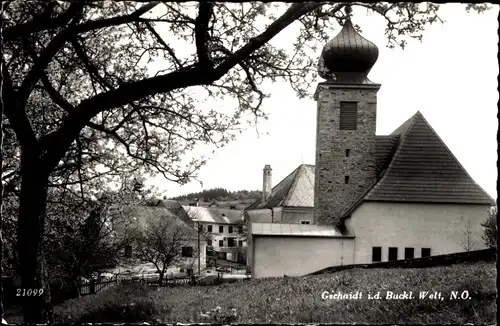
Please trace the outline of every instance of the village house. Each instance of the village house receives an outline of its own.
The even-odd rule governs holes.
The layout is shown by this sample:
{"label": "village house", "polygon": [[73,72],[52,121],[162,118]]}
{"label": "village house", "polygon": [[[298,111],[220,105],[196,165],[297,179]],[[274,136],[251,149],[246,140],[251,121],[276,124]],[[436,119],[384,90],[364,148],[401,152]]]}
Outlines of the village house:
{"label": "village house", "polygon": [[494,201],[469,175],[419,111],[389,135],[376,135],[377,93],[381,85],[370,81],[367,76],[378,57],[378,48],[356,32],[348,18],[339,34],[325,45],[318,63],[319,76],[326,80],[318,85],[315,95],[317,108],[316,165],[301,165],[272,189],[272,168],[266,164],[263,173],[263,198],[246,208],[245,216],[249,231],[247,264],[251,266],[254,278],[304,275],[331,266],[386,261],[460,252],[484,248],[481,223],[485,220]]}
{"label": "village house", "polygon": [[[129,209],[127,215],[129,219],[123,221],[119,224],[113,226],[115,231],[122,234],[144,230],[149,227],[155,227],[155,223],[160,219],[167,223],[169,232],[176,232],[176,243],[169,243],[168,234],[166,234],[165,242],[167,245],[166,251],[170,246],[179,250],[176,254],[178,258],[175,266],[169,266],[169,270],[185,270],[188,274],[192,271],[196,273],[206,268],[206,254],[207,240],[203,235],[199,238],[195,223],[185,216],[182,216],[183,211],[174,205],[170,205],[169,201],[158,201],[157,205],[140,205]],[[135,259],[139,258],[135,249],[136,243],[132,242],[125,249],[124,255],[126,259]],[[178,214],[174,213],[176,210]]]}
{"label": "village house", "polygon": [[236,262],[246,262],[246,246],[247,248],[246,234],[243,233],[244,229],[244,224],[243,211],[239,210],[196,206],[181,206],[194,223],[200,223],[201,230],[207,234],[207,249],[213,251],[219,258]]}

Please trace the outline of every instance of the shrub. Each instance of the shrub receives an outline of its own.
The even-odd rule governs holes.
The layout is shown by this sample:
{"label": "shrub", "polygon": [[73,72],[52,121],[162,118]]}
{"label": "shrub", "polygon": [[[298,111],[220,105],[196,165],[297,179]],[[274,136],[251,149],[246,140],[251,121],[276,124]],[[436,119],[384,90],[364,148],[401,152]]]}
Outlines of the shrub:
{"label": "shrub", "polygon": [[498,231],[496,217],[497,213],[496,208],[491,211],[491,212],[489,216],[486,221],[485,221],[480,225],[484,227],[484,231],[483,240],[485,241],[485,245],[490,248],[496,248],[497,246]]}
{"label": "shrub", "polygon": [[166,312],[164,308],[163,309],[147,294],[150,290],[147,286],[137,283],[123,283],[105,292],[87,296],[77,299],[69,300],[62,305],[54,309],[54,321],[58,323],[79,322],[83,323],[98,322],[131,322],[152,321],[155,315]]}
{"label": "shrub", "polygon": [[238,317],[237,313],[236,308],[224,308],[224,309],[219,306],[211,310],[205,313],[201,312],[199,315],[202,321],[206,322],[215,323],[231,323],[236,321]]}

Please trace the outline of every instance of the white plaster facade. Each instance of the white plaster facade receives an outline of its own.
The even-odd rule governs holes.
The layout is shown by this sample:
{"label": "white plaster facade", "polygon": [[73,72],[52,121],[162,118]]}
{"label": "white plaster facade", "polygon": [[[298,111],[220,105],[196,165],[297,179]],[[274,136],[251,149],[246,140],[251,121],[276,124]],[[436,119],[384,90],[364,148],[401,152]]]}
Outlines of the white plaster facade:
{"label": "white plaster facade", "polygon": [[[462,204],[402,203],[383,202],[365,202],[353,212],[352,217],[345,221],[349,233],[354,235],[353,239],[346,238],[324,237],[264,236],[260,235],[249,237],[247,263],[252,269],[252,277],[256,278],[306,275],[327,267],[351,264],[364,264],[373,262],[373,247],[382,247],[381,261],[388,261],[389,246],[398,248],[398,259],[404,259],[405,247],[414,248],[414,258],[421,258],[421,248],[431,248],[431,255],[448,254],[486,248],[482,236],[485,230],[480,224],[487,219],[490,207],[486,205]],[[249,234],[253,233],[249,224]]]}
{"label": "white plaster facade", "polygon": [[252,265],[252,278],[276,277],[289,276],[300,276],[332,266],[353,264],[353,239],[343,239],[327,237],[306,237],[284,236],[255,236],[253,239],[253,254],[256,264]]}
{"label": "white plaster facade", "polygon": [[[237,261],[238,259],[236,252],[237,252],[238,248],[243,248],[245,251],[247,246],[246,235],[241,233],[240,234],[240,228],[244,227],[240,224],[228,224],[205,222],[200,222],[200,225],[203,225],[203,231],[208,234],[209,240],[210,238],[208,247],[217,252],[227,252],[226,260]],[[229,246],[230,242],[229,238],[233,238],[233,246]],[[209,226],[211,226],[211,233],[209,230]],[[222,228],[222,232],[220,232],[220,228]]]}
{"label": "white plaster facade", "polygon": [[397,203],[375,202],[364,202],[358,209],[354,211],[351,218],[346,220],[347,229],[356,236],[355,257],[355,263],[372,263],[372,247],[377,246],[382,247],[382,261],[388,261],[388,247],[398,247],[398,259],[404,259],[404,247],[415,248],[415,258],[421,257],[421,248],[431,248],[431,255],[436,255],[462,252],[466,251],[467,236],[470,240],[469,250],[478,250],[486,248],[482,239],[484,228],[480,225],[488,216],[490,207],[486,205],[463,204],[421,203]]}

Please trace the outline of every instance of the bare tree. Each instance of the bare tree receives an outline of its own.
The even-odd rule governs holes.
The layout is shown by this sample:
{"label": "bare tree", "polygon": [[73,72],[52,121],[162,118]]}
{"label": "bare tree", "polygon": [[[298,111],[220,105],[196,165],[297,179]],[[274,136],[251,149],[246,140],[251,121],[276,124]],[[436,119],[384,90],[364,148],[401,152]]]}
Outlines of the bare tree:
{"label": "bare tree", "polygon": [[137,227],[135,230],[135,256],[142,262],[152,263],[155,267],[159,275],[159,286],[163,285],[166,273],[169,268],[176,266],[193,266],[196,264],[199,251],[197,245],[198,233],[196,229],[184,223],[166,209],[160,208],[141,208],[136,211],[135,217],[139,219]]}
{"label": "bare tree", "polygon": [[472,230],[471,223],[472,222],[468,221],[467,226],[460,230],[462,237],[462,243],[461,241],[462,246],[466,252],[472,251],[475,245],[475,241],[474,234]]}
{"label": "bare tree", "polygon": [[[160,174],[167,179],[182,183],[188,182],[205,162],[205,157],[186,162],[185,158],[197,144],[223,145],[233,139],[243,122],[264,117],[259,105],[266,96],[259,87],[265,79],[288,81],[300,97],[306,96],[316,73],[317,41],[326,41],[333,21],[343,21],[345,3],[311,2],[284,4],[254,2],[241,4],[218,3],[202,1],[195,3],[152,2],[41,1],[2,1],[2,83],[1,96],[5,115],[18,143],[17,175],[20,180],[18,231],[18,253],[22,276],[22,288],[33,289],[46,288],[44,248],[44,238],[49,186],[60,165],[75,167],[66,184],[83,185],[87,179],[100,177],[97,167],[104,160],[107,166],[132,171],[143,170]],[[438,5],[430,3],[370,3],[354,2],[352,5],[364,7],[384,17],[387,21],[386,33],[390,45],[405,45],[405,37],[421,38],[426,25],[439,20],[437,13]],[[43,323],[47,321],[48,294],[41,297],[22,297],[26,323]],[[269,41],[294,22],[301,28],[291,50],[274,47]],[[233,99],[238,105],[230,113],[197,107],[197,98]],[[467,5],[467,9],[485,10],[485,4]],[[82,174],[82,170],[89,172],[86,179]],[[86,170],[81,163],[93,166]],[[192,52],[183,51],[192,47]]]}

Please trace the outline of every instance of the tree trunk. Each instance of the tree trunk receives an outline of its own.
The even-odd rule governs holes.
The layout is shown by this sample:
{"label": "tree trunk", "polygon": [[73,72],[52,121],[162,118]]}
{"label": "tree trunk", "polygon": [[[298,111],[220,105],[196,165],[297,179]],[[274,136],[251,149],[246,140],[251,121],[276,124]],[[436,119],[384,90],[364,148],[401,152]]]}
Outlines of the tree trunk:
{"label": "tree trunk", "polygon": [[71,298],[80,298],[81,296],[80,289],[80,285],[77,278],[73,278],[71,282],[70,294]]}
{"label": "tree trunk", "polygon": [[159,280],[158,282],[160,288],[163,284],[164,276],[164,272],[160,272],[159,275]]}
{"label": "tree trunk", "polygon": [[37,291],[43,289],[43,295],[39,296],[26,296],[22,297],[22,303],[25,323],[46,323],[49,317],[50,303],[50,290],[46,281],[46,272],[43,245],[43,239],[45,219],[48,176],[41,169],[41,160],[39,159],[28,150],[24,150],[21,161],[21,174],[22,178],[18,226],[18,250],[20,263],[21,283],[21,289],[27,291],[30,289]]}

